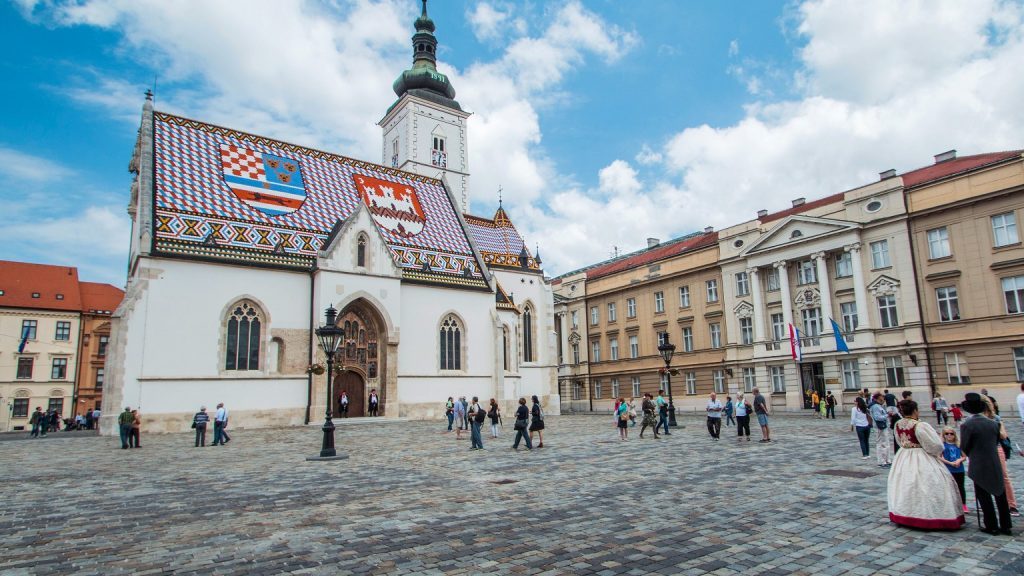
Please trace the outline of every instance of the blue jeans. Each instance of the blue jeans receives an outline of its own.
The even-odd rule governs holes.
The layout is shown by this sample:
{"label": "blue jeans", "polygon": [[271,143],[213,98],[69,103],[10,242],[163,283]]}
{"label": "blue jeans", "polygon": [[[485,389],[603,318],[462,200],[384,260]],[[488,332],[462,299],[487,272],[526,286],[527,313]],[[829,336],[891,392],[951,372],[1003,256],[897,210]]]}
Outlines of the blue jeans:
{"label": "blue jeans", "polygon": [[483,448],[481,433],[481,424],[475,421],[471,421],[471,443],[472,447],[477,448]]}
{"label": "blue jeans", "polygon": [[212,445],[224,444],[223,423],[215,421],[214,426],[214,437]]}
{"label": "blue jeans", "polygon": [[127,448],[128,446],[129,437],[131,430],[131,424],[119,424],[119,430],[122,448]]}
{"label": "blue jeans", "polygon": [[454,413],[447,413],[448,426],[447,430],[452,432],[452,429],[454,421]]}
{"label": "blue jeans", "polygon": [[863,456],[869,456],[869,441],[871,430],[870,426],[861,427],[857,425],[856,429],[858,438]]}
{"label": "blue jeans", "polygon": [[528,449],[532,449],[532,443],[529,434],[527,430],[516,430],[516,437],[512,448],[518,448],[521,439],[525,439],[525,444]]}
{"label": "blue jeans", "polygon": [[665,434],[670,434],[669,429],[668,415],[666,410],[666,412],[660,412],[658,422],[655,428],[655,433],[657,433],[659,429],[663,427]]}

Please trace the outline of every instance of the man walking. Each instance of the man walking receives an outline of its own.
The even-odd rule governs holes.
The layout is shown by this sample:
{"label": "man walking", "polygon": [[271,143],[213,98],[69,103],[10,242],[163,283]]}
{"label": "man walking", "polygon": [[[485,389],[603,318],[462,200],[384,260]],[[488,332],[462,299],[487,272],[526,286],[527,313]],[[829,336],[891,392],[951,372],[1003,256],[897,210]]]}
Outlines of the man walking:
{"label": "man walking", "polygon": [[752,391],[755,396],[753,406],[756,415],[762,432],[763,437],[759,442],[771,442],[768,421],[769,409],[764,396],[760,393],[758,388],[755,387]]}
{"label": "man walking", "polygon": [[936,394],[932,402],[932,408],[935,412],[936,415],[937,425],[944,425],[948,424],[948,414],[949,406],[947,401],[943,398],[941,394],[937,393]]}
{"label": "man walking", "polygon": [[134,416],[131,411],[130,407],[125,407],[124,411],[119,415],[118,420],[122,449],[129,449],[129,437],[131,434],[132,425],[134,420]]}
{"label": "man walking", "polygon": [[707,414],[707,428],[712,439],[717,441],[720,437],[721,419],[723,408],[721,402],[717,400],[716,393],[712,392],[706,406]]}
{"label": "man walking", "polygon": [[199,412],[194,415],[193,423],[192,427],[196,430],[195,445],[196,447],[205,446],[206,433],[209,420],[209,416],[206,411],[206,407],[202,406]]}
{"label": "man walking", "polygon": [[230,439],[226,433],[226,428],[228,420],[228,412],[224,406],[223,402],[217,404],[217,408],[214,419],[214,439],[212,444],[213,446],[224,445],[230,441]]}
{"label": "man walking", "polygon": [[657,433],[660,428],[664,428],[663,434],[670,436],[668,418],[668,404],[663,396],[664,390],[659,390],[657,398],[655,399],[655,403],[658,409],[659,419],[654,432]]}
{"label": "man walking", "polygon": [[42,429],[42,436],[46,436],[46,431],[43,427],[43,421],[45,416],[40,407],[37,406],[31,417],[29,422],[32,427],[30,437],[39,437]]}
{"label": "man walking", "polygon": [[369,395],[368,406],[368,415],[372,417],[378,416],[379,402],[379,398],[377,393],[375,389],[372,389]]}
{"label": "man walking", "polygon": [[460,397],[459,400],[454,403],[453,412],[456,423],[456,438],[461,440],[461,435],[465,427],[466,406],[464,402],[464,397]]}
{"label": "man walking", "polygon": [[482,438],[480,429],[486,415],[485,410],[480,406],[478,397],[474,396],[469,409],[471,432],[471,450],[479,449],[483,449]]}
{"label": "man walking", "polygon": [[972,480],[975,488],[975,495],[983,514],[983,531],[992,534],[1012,535],[1011,514],[1004,483],[1003,468],[998,457],[997,451],[1002,449],[999,445],[999,423],[980,414],[986,409],[980,395],[976,393],[967,393],[961,405],[963,410],[972,414],[961,426],[961,452],[970,459],[967,474]]}
{"label": "man walking", "polygon": [[825,400],[826,402],[826,418],[835,419],[835,408],[837,403],[836,398],[832,395],[831,391],[827,391]]}

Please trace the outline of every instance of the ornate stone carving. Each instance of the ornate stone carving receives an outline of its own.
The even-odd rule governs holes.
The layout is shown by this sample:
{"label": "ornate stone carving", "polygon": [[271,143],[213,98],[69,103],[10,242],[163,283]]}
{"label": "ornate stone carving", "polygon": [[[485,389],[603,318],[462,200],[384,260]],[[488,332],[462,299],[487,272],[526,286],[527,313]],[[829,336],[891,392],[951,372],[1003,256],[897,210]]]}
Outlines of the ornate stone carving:
{"label": "ornate stone carving", "polygon": [[875,297],[890,295],[894,295],[898,293],[900,285],[899,281],[888,276],[883,275],[868,284],[868,289],[872,292]]}
{"label": "ornate stone carving", "polygon": [[776,269],[784,271],[787,267],[788,263],[785,261],[778,261],[774,263],[773,264],[773,265]]}
{"label": "ornate stone carving", "polygon": [[796,297],[794,299],[794,305],[799,309],[806,309],[820,306],[821,302],[820,292],[818,288],[804,288],[797,291]]}
{"label": "ornate stone carving", "polygon": [[857,242],[844,246],[844,251],[856,254],[860,252],[861,248],[861,243]]}
{"label": "ornate stone carving", "polygon": [[734,312],[738,318],[750,318],[753,316],[754,310],[753,306],[749,302],[743,301],[734,307]]}
{"label": "ornate stone carving", "polygon": [[811,254],[810,256],[812,260],[816,260],[825,259],[826,255],[826,253],[822,251],[821,251]]}

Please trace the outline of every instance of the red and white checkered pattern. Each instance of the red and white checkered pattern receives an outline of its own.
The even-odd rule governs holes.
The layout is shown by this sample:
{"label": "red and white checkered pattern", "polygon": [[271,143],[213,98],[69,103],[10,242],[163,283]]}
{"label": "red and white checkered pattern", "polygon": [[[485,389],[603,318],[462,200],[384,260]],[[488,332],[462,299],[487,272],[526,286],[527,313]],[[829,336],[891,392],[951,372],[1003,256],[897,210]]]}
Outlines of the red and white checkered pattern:
{"label": "red and white checkered pattern", "polygon": [[233,145],[225,144],[221,144],[222,165],[226,173],[229,173],[235,176],[252,179],[265,180],[265,170],[261,153]]}

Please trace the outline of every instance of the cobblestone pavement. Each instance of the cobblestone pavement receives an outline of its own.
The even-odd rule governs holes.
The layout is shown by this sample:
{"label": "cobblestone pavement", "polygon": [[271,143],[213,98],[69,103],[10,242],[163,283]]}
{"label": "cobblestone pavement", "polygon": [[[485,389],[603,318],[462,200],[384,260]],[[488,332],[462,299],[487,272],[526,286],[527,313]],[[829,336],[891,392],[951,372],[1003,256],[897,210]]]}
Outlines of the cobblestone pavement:
{"label": "cobblestone pavement", "polygon": [[[720,442],[709,439],[702,421],[689,415],[667,440],[637,439],[637,427],[626,442],[618,441],[609,417],[577,416],[549,417],[544,449],[512,452],[510,426],[496,442],[485,433],[485,452],[469,451],[469,439],[458,441],[438,423],[377,421],[338,427],[338,445],[351,458],[332,462],[305,462],[319,450],[320,429],[234,430],[229,446],[193,449],[191,435],[144,435],[141,450],[120,450],[116,438],[74,437],[0,443],[0,460],[4,465],[0,516],[0,574],[321,573],[344,574],[923,574],[1024,574],[1024,522],[1019,517],[1014,537],[982,535],[972,516],[966,528],[954,533],[912,531],[887,522],[885,471],[860,458],[856,438],[841,415],[834,422],[794,416],[772,418],[774,443],[753,442],[738,444],[727,427]],[[1024,499],[1024,461],[1010,459],[1011,473]],[[825,469],[865,473],[863,478],[819,474]],[[1021,425],[1013,422],[1015,439],[1024,444]]]}

